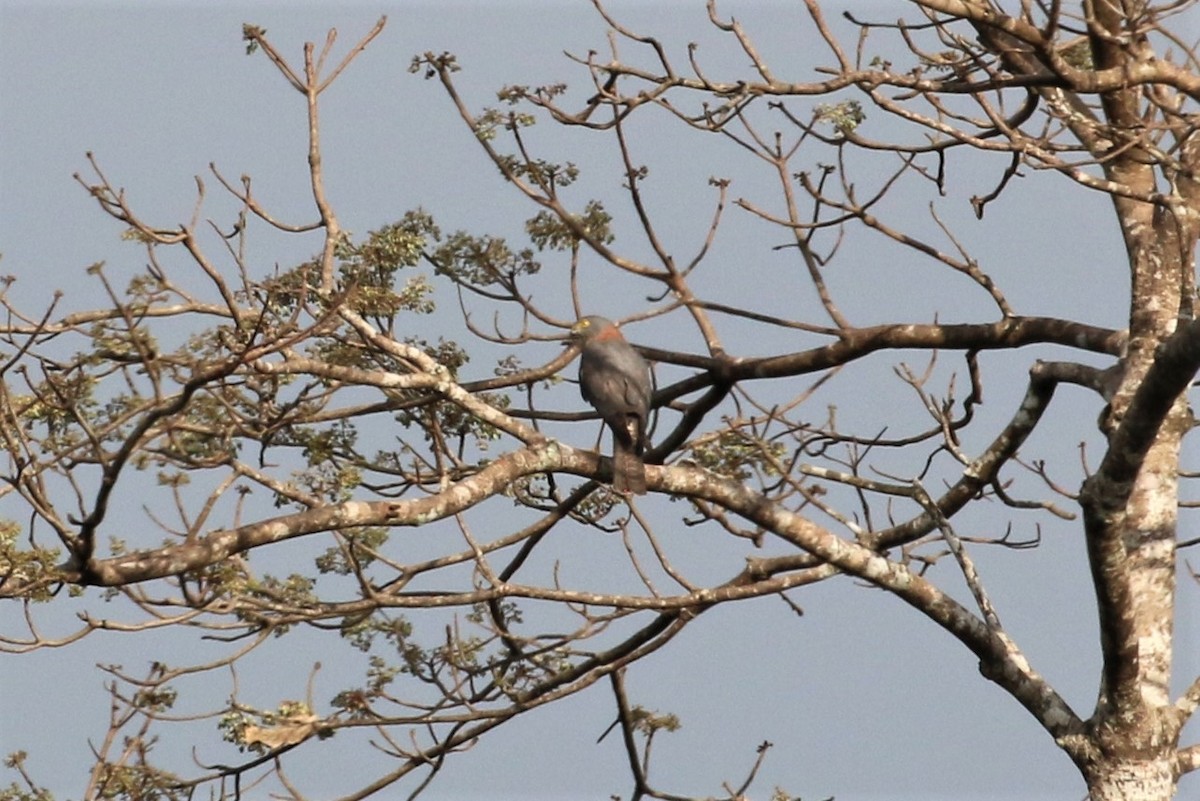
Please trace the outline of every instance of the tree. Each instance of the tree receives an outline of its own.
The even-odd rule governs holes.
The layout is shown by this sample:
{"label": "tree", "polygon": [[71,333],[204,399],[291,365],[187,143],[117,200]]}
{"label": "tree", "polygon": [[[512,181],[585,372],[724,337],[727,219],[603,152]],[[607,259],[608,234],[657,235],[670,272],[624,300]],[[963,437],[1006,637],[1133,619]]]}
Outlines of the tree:
{"label": "tree", "polygon": [[[1181,446],[1193,423],[1186,393],[1200,365],[1194,262],[1200,227],[1200,64],[1180,35],[1195,3],[992,4],[970,0],[913,0],[902,23],[846,17],[858,39],[841,37],[816,0],[807,0],[806,38],[824,47],[815,81],[782,80],[745,29],[710,4],[710,22],[751,71],[717,76],[695,49],[679,54],[596,6],[611,30],[611,52],[577,57],[589,86],[504,86],[496,107],[475,111],[458,90],[452,54],[423,53],[411,70],[439,84],[515,195],[533,208],[521,247],[494,235],[443,231],[429,213],[415,209],[362,238],[344,232],[326,192],[319,110],[322,96],[384,28],[384,19],[334,64],[334,34],[295,65],[255,26],[244,28],[248,51],[264,55],[307,104],[313,222],[287,222],[260,201],[249,176],[236,181],[213,166],[189,223],[164,225],[107,177],[97,156],[79,183],[144,252],[145,268],[124,286],[100,263],[91,271],[106,301],[90,311],[27,313],[8,300],[2,387],[7,497],[21,502],[3,536],[1,595],[24,607],[25,632],[4,636],[10,651],[60,646],[100,630],[177,629],[228,643],[221,657],[176,665],[164,654],[143,675],[111,667],[112,727],[97,749],[86,797],[189,797],[198,787],[237,796],[259,781],[299,798],[287,770],[329,737],[371,739],[395,764],[347,792],[356,798],[401,785],[417,793],[463,749],[525,712],[608,682],[636,797],[672,797],[648,772],[653,739],[676,721],[636,705],[624,676],[711,610],[741,600],[779,597],[796,606],[810,585],[851,579],[885,591],[952,635],[1077,765],[1092,801],[1169,799],[1200,757],[1182,734],[1200,702],[1200,678],[1171,693],[1178,550],[1198,542],[1179,535]],[[1027,183],[1108,197],[1129,265],[1127,330],[1061,316],[1025,315],[942,215],[957,202],[983,221]],[[1076,710],[1029,662],[975,566],[979,551],[1028,547],[1005,524],[1032,514],[1073,519],[1087,545],[1103,663],[1091,712]],[[613,495],[610,463],[597,451],[567,444],[599,425],[563,380],[576,353],[557,344],[603,283],[626,281],[626,333],[658,368],[646,500]],[[766,200],[733,196],[734,178],[714,176],[711,217],[690,256],[668,245],[669,221],[636,145],[653,124],[708,137],[778,178],[778,197]],[[366,674],[334,696],[256,708],[239,698],[236,667],[304,630],[365,654]],[[853,241],[873,234],[938,268],[936,316],[857,323],[869,273],[853,260]],[[713,254],[735,223],[771,231],[755,258],[784,257],[806,277],[816,310],[753,285],[732,298],[712,292]],[[587,197],[578,165],[539,150],[537,121],[613,138],[625,189],[622,209]],[[634,580],[598,587],[558,580],[550,534],[591,528],[621,534]],[[866,417],[815,406],[827,383],[873,387],[882,352],[927,420],[919,426],[896,407]],[[1057,405],[1090,428],[1078,480],[1071,455],[1020,456]],[[322,235],[320,253],[293,268],[264,273],[246,252],[269,229]],[[121,617],[86,610],[79,630],[62,638],[41,635],[36,617],[88,588],[105,588]],[[238,758],[197,756],[198,768],[159,762],[155,748],[173,725],[225,739]],[[470,344],[419,336],[437,283],[457,291]],[[984,387],[994,385],[993,351],[1028,370],[1023,399],[999,417],[982,409]],[[684,526],[728,556],[721,579],[692,572],[672,531]],[[180,709],[193,676],[229,672],[227,701],[199,712]],[[972,164],[995,171],[990,190],[966,199],[955,179]],[[115,508],[138,504],[157,531],[113,532]],[[232,220],[204,220],[210,181],[239,204]],[[929,205],[932,232],[894,226],[898,206]],[[640,330],[684,332],[698,349],[649,347]],[[1035,344],[1073,351],[1072,361],[1035,359],[1018,350]],[[35,776],[8,794],[36,796]],[[922,370],[900,362],[915,352],[929,362]],[[490,378],[467,365],[496,359]],[[948,352],[963,377],[943,369]]]}

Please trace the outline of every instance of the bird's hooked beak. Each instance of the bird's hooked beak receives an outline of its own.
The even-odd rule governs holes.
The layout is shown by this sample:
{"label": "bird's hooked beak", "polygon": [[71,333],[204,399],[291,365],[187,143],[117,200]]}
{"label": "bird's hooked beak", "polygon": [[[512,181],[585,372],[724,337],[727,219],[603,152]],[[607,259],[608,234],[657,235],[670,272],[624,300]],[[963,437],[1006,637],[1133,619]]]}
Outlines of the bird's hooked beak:
{"label": "bird's hooked beak", "polygon": [[573,343],[581,341],[584,337],[587,330],[591,324],[590,320],[585,318],[579,320],[571,327],[567,341]]}

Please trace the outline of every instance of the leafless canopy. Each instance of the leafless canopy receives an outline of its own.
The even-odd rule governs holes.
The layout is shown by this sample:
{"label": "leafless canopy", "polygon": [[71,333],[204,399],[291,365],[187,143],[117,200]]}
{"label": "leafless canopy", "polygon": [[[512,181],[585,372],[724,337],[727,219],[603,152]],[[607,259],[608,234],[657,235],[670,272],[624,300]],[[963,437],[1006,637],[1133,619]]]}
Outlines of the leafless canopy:
{"label": "leafless canopy", "polygon": [[[444,231],[420,209],[360,238],[345,233],[326,195],[318,113],[323,93],[384,30],[384,19],[348,50],[330,36],[295,63],[252,25],[243,34],[307,103],[313,216],[285,221],[258,199],[251,177],[198,177],[195,216],[180,226],[156,220],[91,157],[78,183],[143,252],[145,267],[130,280],[99,264],[91,272],[107,301],[88,311],[29,313],[5,299],[0,395],[10,522],[0,533],[0,595],[10,600],[2,647],[14,653],[67,645],[96,631],[142,632],[169,627],[227,643],[227,652],[207,664],[154,663],[144,674],[111,667],[112,720],[84,798],[236,796],[261,782],[294,799],[305,797],[288,777],[289,760],[331,736],[364,738],[388,763],[344,797],[422,790],[452,754],[520,714],[603,682],[610,685],[635,797],[677,798],[652,781],[649,744],[675,721],[637,706],[625,691],[624,672],[717,605],[769,595],[800,605],[806,585],[847,576],[891,593],[953,635],[1078,765],[1093,799],[1169,799],[1181,775],[1200,767],[1200,747],[1179,740],[1200,699],[1200,679],[1177,699],[1169,695],[1178,548],[1197,542],[1178,536],[1180,445],[1193,423],[1185,394],[1200,364],[1194,260],[1200,224],[1200,61],[1184,35],[1200,10],[1193,1],[911,0],[900,21],[828,16],[820,0],[806,0],[798,31],[817,67],[786,78],[741,25],[709,3],[711,31],[744,68],[732,74],[596,8],[610,30],[606,49],[574,55],[575,84],[503,87],[496,107],[477,109],[459,93],[453,54],[417,55],[411,70],[439,86],[530,216],[522,247],[493,235]],[[951,199],[986,224],[1010,191],[1039,172],[1056,179],[1065,196],[1107,197],[1129,269],[1127,325],[1026,314],[1005,282],[1031,279],[986,265],[942,215]],[[1094,711],[1075,710],[1029,663],[979,577],[972,551],[1037,546],[1036,521],[1050,515],[1078,522],[1095,584],[1104,664]],[[564,334],[603,282],[625,282],[625,333],[657,367],[647,499],[621,498],[609,490],[610,463],[588,444],[598,425],[576,397]],[[638,150],[650,122],[774,180],[774,197],[739,196],[737,175],[712,177],[710,215],[689,242],[672,230]],[[239,663],[296,635],[364,651],[366,671],[332,699],[294,686],[270,709],[239,696]],[[881,321],[860,300],[871,275],[847,253],[863,236],[882,237],[927,276],[941,306]],[[618,200],[583,197],[579,166],[539,151],[534,123],[610,136],[623,166]],[[787,288],[729,293],[727,229],[753,225],[761,247],[738,258],[778,264]],[[1085,456],[1021,454],[1050,409],[1066,404],[1091,428]],[[245,251],[263,231],[323,237],[311,261],[264,276]],[[620,554],[620,579],[559,570],[565,532],[582,539],[592,529]],[[879,354],[894,366],[887,405],[844,419],[820,397],[832,384],[877,393]],[[38,623],[45,610],[87,587],[109,588],[104,618],[88,603],[76,631],[48,635]],[[1008,409],[981,407],[991,351],[1004,351],[1028,378]],[[195,766],[159,765],[152,745],[178,725],[195,737]],[[952,179],[968,153],[991,176],[967,200]],[[179,710],[194,685],[230,678],[210,708]],[[457,336],[439,336],[448,309],[434,307],[434,287],[458,297]],[[203,204],[211,191],[237,199],[236,219],[208,219]],[[725,556],[720,579],[685,556],[699,546]],[[974,598],[962,604],[934,579],[957,570]],[[923,229],[899,220],[896,198],[929,214]],[[723,791],[741,799],[767,753],[763,747],[741,782]],[[1052,345],[1063,360],[1038,360],[1018,348]],[[1052,253],[1039,271],[1062,269]]]}

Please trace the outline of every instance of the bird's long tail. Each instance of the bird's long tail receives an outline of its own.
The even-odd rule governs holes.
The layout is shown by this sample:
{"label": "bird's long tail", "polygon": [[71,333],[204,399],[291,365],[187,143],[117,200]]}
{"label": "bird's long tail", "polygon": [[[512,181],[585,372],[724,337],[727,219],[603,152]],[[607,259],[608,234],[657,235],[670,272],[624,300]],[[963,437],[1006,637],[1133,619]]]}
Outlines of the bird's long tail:
{"label": "bird's long tail", "polygon": [[[639,436],[631,438],[614,435],[613,466],[613,489],[619,493],[643,495],[647,492],[644,462],[640,450],[634,443],[640,440]],[[635,421],[630,427],[636,427]]]}

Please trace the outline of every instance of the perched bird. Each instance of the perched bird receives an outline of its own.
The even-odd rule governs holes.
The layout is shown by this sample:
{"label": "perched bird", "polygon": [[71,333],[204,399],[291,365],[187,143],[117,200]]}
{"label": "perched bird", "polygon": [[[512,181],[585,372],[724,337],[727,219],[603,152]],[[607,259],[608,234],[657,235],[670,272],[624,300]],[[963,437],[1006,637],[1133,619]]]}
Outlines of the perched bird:
{"label": "perched bird", "polygon": [[649,364],[626,340],[613,322],[600,316],[588,316],[579,320],[571,329],[572,339],[582,344],[579,372],[579,380],[582,397],[595,408],[613,433],[613,489],[620,493],[646,494],[646,486],[644,464],[642,456],[646,446],[646,431],[652,391]]}

